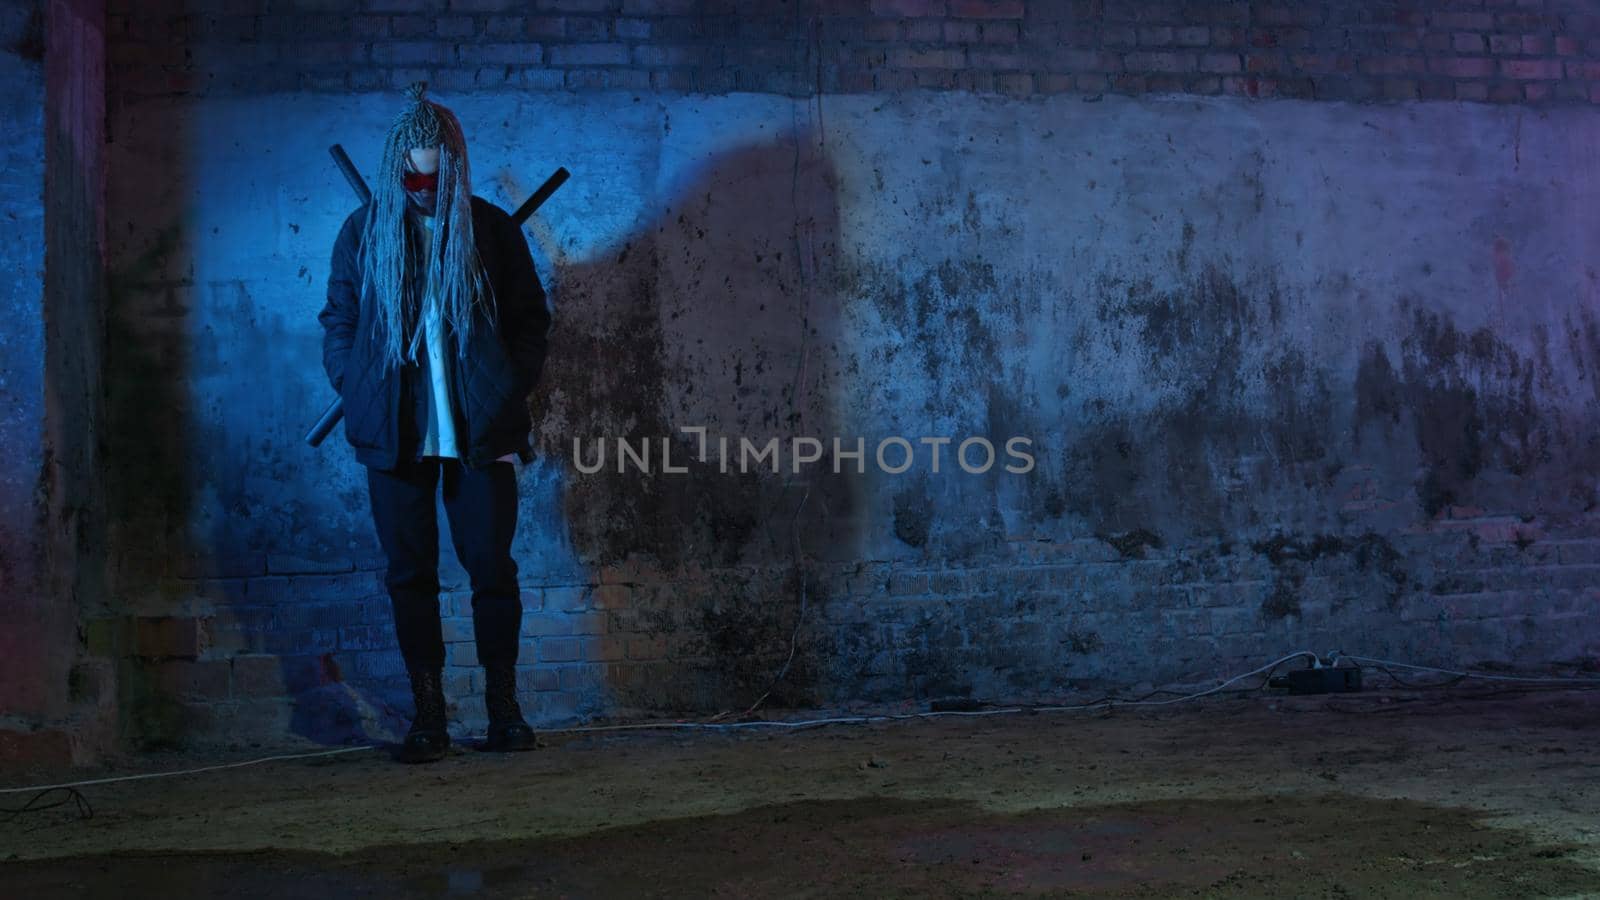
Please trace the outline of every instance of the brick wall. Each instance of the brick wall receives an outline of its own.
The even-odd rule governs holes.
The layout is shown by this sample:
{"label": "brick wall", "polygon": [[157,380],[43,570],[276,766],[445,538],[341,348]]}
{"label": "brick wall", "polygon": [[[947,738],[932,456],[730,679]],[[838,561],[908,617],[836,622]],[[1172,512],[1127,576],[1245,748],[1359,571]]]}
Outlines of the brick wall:
{"label": "brick wall", "polygon": [[1584,0],[1470,0],[1399,5],[1383,2],[1250,3],[1224,2],[1117,3],[1087,0],[800,0],[796,3],[718,0],[267,0],[201,3],[179,13],[125,0],[112,6],[113,82],[127,95],[395,90],[420,77],[450,92],[474,89],[814,93],[852,93],[919,88],[997,92],[1007,95],[1180,93],[1358,101],[1459,100],[1527,104],[1600,103],[1600,12]]}
{"label": "brick wall", "polygon": [[[664,571],[637,561],[596,569],[586,582],[525,586],[518,692],[530,719],[553,724],[579,716],[741,708],[769,690],[773,708],[967,697],[1010,703],[1237,674],[1296,649],[1448,664],[1461,658],[1505,665],[1593,659],[1600,523],[1552,536],[1540,525],[1465,509],[1436,525],[1404,534],[1306,535],[1163,549],[1120,537],[1025,543],[977,564],[924,561],[805,564],[806,613],[791,566],[747,567],[696,572]],[[185,590],[210,608],[200,613],[96,621],[89,632],[93,652],[130,659],[131,716],[147,739],[272,740],[294,731],[315,739],[336,739],[405,724],[406,686],[377,572],[281,576],[237,568],[235,576],[184,579]],[[470,615],[470,590],[448,582],[442,599],[452,717],[464,727],[481,726],[484,714]]]}

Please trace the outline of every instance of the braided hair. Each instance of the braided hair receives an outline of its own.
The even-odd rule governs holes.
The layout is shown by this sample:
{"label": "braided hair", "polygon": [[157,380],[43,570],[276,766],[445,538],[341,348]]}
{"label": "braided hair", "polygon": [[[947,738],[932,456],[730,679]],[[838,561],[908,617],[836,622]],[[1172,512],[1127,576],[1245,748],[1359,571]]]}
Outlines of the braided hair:
{"label": "braided hair", "polygon": [[[417,326],[424,302],[436,309],[455,339],[458,358],[465,358],[476,306],[493,316],[494,298],[477,251],[472,220],[470,171],[463,132],[455,115],[446,107],[425,99],[426,83],[418,81],[405,90],[409,105],[394,121],[388,133],[363,232],[362,272],[376,302],[383,365],[386,370],[417,359],[423,330]],[[411,209],[402,181],[411,148],[440,147],[438,198],[432,237]]]}

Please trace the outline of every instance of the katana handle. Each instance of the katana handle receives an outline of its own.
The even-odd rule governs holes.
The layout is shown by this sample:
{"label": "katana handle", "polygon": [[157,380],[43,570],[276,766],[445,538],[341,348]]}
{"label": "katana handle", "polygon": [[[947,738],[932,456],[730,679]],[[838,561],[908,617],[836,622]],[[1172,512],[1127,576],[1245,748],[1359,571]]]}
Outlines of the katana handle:
{"label": "katana handle", "polygon": [[335,144],[330,147],[329,151],[338,167],[363,205],[369,203],[371,199],[371,193],[364,180],[345,151],[340,144]]}
{"label": "katana handle", "polygon": [[512,215],[513,221],[520,227],[570,176],[570,172],[563,167],[559,167]]}
{"label": "katana handle", "polygon": [[327,408],[317,422],[305,437],[305,441],[312,447],[318,447],[341,418],[343,414],[342,399],[336,398]]}
{"label": "katana handle", "polygon": [[[363,206],[370,203],[371,195],[369,188],[342,146],[336,143],[329,148],[330,155]],[[311,430],[305,435],[305,440],[311,447],[319,447],[323,441],[343,416],[342,399],[337,397],[330,403]]]}

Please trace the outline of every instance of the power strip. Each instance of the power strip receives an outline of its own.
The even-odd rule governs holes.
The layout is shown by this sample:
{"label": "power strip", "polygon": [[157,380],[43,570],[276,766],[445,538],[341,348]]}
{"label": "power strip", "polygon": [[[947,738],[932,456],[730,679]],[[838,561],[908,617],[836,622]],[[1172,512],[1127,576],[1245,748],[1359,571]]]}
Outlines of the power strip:
{"label": "power strip", "polygon": [[1310,694],[1358,692],[1362,689],[1361,669],[1353,666],[1318,666],[1320,667],[1290,671],[1284,675],[1271,677],[1268,687],[1287,688],[1290,694]]}

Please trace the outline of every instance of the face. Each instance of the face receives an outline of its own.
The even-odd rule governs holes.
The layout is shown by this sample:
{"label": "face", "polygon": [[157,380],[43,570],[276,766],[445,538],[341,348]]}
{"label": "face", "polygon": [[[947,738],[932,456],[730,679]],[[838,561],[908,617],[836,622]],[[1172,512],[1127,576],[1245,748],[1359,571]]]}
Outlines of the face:
{"label": "face", "polygon": [[425,215],[434,215],[437,207],[437,187],[440,151],[438,147],[412,148],[406,158],[405,172],[403,176],[403,187],[412,204]]}

